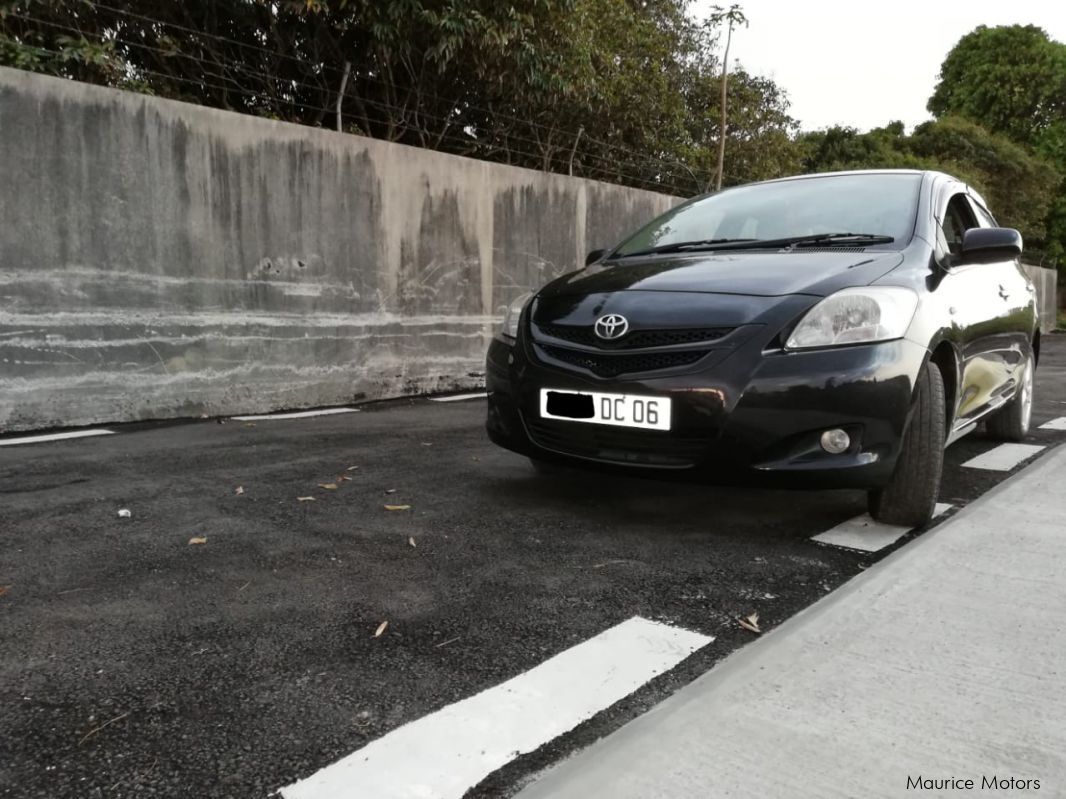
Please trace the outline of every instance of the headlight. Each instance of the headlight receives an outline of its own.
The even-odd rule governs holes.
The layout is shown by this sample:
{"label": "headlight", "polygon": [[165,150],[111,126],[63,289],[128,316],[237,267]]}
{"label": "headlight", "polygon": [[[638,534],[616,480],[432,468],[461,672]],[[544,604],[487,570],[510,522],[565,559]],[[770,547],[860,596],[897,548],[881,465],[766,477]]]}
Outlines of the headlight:
{"label": "headlight", "polygon": [[520,318],[523,309],[533,294],[527,293],[513,300],[508,307],[505,313],[501,330],[502,335],[507,338],[515,339],[517,336]]}
{"label": "headlight", "polygon": [[785,349],[798,349],[883,341],[903,337],[914,315],[918,301],[917,294],[909,289],[898,287],[865,287],[844,289],[822,300],[804,316],[787,341]]}

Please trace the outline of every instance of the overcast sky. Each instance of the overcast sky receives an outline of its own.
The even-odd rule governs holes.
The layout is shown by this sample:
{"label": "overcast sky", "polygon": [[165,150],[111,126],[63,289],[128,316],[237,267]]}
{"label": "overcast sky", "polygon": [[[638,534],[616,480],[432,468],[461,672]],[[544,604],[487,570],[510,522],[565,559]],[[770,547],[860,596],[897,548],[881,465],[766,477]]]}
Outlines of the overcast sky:
{"label": "overcast sky", "polygon": [[[901,118],[909,128],[931,117],[924,107],[933,90],[942,60],[954,44],[977,25],[1034,24],[1044,28],[1053,39],[1066,43],[1066,2],[1055,0],[903,0],[873,3],[868,0],[738,0],[751,24],[735,31],[729,61],[738,60],[748,71],[770,77],[788,92],[792,113],[806,130],[841,124],[865,130]],[[713,3],[708,0],[694,0],[693,11],[701,19]],[[729,0],[717,0],[719,6],[729,6]]]}

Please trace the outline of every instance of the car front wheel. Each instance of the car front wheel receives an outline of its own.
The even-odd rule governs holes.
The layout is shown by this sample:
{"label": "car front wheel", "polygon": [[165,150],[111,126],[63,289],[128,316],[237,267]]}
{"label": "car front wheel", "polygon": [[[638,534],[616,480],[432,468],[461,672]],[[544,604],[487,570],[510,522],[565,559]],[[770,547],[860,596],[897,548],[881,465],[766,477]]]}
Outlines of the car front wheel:
{"label": "car front wheel", "polygon": [[986,427],[987,434],[997,439],[1012,442],[1022,442],[1029,432],[1031,416],[1035,363],[1031,353],[1023,367],[1019,388],[1014,398],[987,420]]}
{"label": "car front wheel", "polygon": [[944,385],[942,376],[936,364],[928,363],[919,376],[916,397],[909,424],[904,435],[901,451],[890,483],[884,487],[870,491],[868,497],[869,514],[877,521],[889,524],[912,527],[922,526],[932,518],[939,492],[943,463],[946,423]]}

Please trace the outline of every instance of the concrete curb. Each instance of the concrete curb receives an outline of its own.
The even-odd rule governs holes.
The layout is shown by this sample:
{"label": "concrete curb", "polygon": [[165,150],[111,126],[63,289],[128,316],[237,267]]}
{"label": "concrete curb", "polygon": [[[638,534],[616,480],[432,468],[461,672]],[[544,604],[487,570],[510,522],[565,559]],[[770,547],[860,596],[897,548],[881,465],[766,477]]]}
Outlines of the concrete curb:
{"label": "concrete curb", "polygon": [[[896,714],[916,699],[868,678],[864,685],[862,668],[943,686],[986,698],[1000,687],[993,674],[988,685],[967,682],[959,673],[949,639],[963,627],[933,613],[926,620],[900,606],[914,599],[911,591],[929,590],[933,603],[941,591],[921,574],[967,568],[959,563],[932,565],[952,552],[960,526],[975,538],[1002,496],[1063,468],[1066,446],[1058,446],[921,537],[739,651],[641,717],[542,774],[517,796],[526,799],[608,796],[614,799],[663,797],[760,796],[898,796],[907,786],[898,780],[903,766],[966,772],[973,778],[972,750],[990,749],[990,762],[1005,753],[980,739],[981,728],[960,728],[957,740],[939,728],[928,736]],[[1066,777],[1066,757],[1049,755],[1042,745],[1018,742],[1017,748],[1036,747],[1040,757],[1007,752],[1004,758],[1028,771],[1015,777]],[[887,620],[885,627],[868,634],[876,646],[864,654],[860,638],[831,641],[837,630],[869,621]],[[859,673],[831,673],[832,685],[809,679],[818,669],[819,659],[845,661],[858,667]],[[806,712],[820,703],[811,693],[825,692],[826,711],[835,713],[836,723]],[[948,632],[946,636],[931,639],[931,669],[925,672],[927,624]],[[874,708],[874,718],[847,715],[850,701]],[[760,707],[749,716],[737,706],[749,694]],[[932,761],[916,753],[914,735],[927,741]],[[878,635],[888,643],[910,643],[878,656]],[[852,739],[858,736],[883,745],[867,752]],[[995,602],[995,585],[977,594],[977,601]],[[1006,731],[1023,740],[1028,732],[1024,718],[1017,729]],[[1015,653],[1028,638],[1001,644]],[[847,772],[833,779],[818,781],[835,768]],[[891,775],[885,774],[884,757],[895,758]],[[952,596],[950,584],[943,590],[949,613]],[[1059,721],[1054,731],[1066,739],[1066,725]],[[989,554],[976,539],[976,558]],[[1041,759],[1043,772],[1034,775],[1033,761]],[[779,771],[791,756],[795,770]],[[1041,679],[1039,656],[1031,667]],[[894,622],[900,635],[884,634]],[[874,766],[865,756],[881,758],[882,765]],[[975,596],[964,592],[963,599],[972,604]],[[842,750],[864,750],[844,757]],[[998,676],[1012,684],[1010,673]],[[978,575],[986,564],[976,562]],[[990,700],[989,712],[1000,706]]]}

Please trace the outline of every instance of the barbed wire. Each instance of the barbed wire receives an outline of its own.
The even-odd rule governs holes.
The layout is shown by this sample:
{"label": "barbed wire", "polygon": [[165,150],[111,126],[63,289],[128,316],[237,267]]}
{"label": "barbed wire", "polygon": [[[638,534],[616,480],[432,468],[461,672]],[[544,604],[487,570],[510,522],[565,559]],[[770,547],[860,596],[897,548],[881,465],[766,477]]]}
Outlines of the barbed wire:
{"label": "barbed wire", "polygon": [[[334,109],[314,105],[295,98],[281,97],[244,88],[219,85],[203,78],[191,78],[157,71],[141,66],[136,66],[133,74],[126,77],[131,79],[147,76],[153,76],[164,80],[245,97],[265,102],[269,105],[283,105],[306,111],[316,111],[328,114],[334,113]],[[461,138],[454,132],[434,135],[439,140],[447,140],[460,144],[459,148],[468,152],[487,151],[503,151],[511,155],[521,156],[534,161],[543,161],[543,154],[522,149],[509,143],[516,140],[536,144],[532,140],[510,134],[506,145],[495,144],[475,137]],[[610,166],[590,167],[602,174],[624,179],[631,183],[637,183],[650,190],[659,191],[672,188],[669,184],[636,175],[618,169],[616,165],[594,155],[593,159]],[[365,115],[381,126],[391,125],[402,130],[412,131],[407,123],[382,116]],[[22,46],[41,54],[60,56],[69,55],[61,50],[31,45]],[[387,110],[404,112],[404,109],[375,101],[363,100],[369,105]],[[307,85],[291,79],[279,79],[282,83],[296,85]],[[443,118],[423,113],[421,115],[443,121]],[[205,73],[207,77],[217,77],[209,73]],[[52,25],[58,28],[63,28],[58,24]]]}
{"label": "barbed wire", "polygon": [[[681,161],[659,158],[615,142],[606,141],[582,129],[577,130],[558,125],[552,127],[531,119],[518,117],[496,109],[490,109],[473,103],[445,98],[433,92],[419,89],[419,95],[446,105],[461,102],[465,109],[488,115],[493,122],[504,120],[564,137],[570,142],[578,139],[607,148],[612,152],[629,157],[636,165],[665,171],[680,184],[691,182],[699,187],[701,182],[690,167]],[[332,72],[339,78],[341,70],[325,61],[312,62],[296,56],[262,47],[228,37],[102,3],[89,0],[86,5],[95,10],[101,10],[219,42],[223,42],[274,60],[288,61],[304,69],[315,68]],[[353,77],[357,79],[394,89],[395,85],[373,75],[360,74]],[[298,84],[317,92],[330,91],[328,86],[314,86],[298,80]],[[524,142],[540,148],[541,142],[526,138]],[[148,45],[126,40],[125,45],[141,47]],[[76,28],[70,29],[84,36],[84,32]],[[164,51],[172,57],[179,52]],[[256,72],[260,78],[273,79]],[[607,169],[609,175],[617,170]],[[355,98],[365,103],[366,98]],[[18,12],[8,12],[14,17]],[[422,113],[430,118],[434,115]]]}
{"label": "barbed wire", "polygon": [[[208,67],[226,67],[213,60],[204,59],[188,52],[172,51],[113,35],[104,39],[98,36],[101,44],[141,49],[168,58],[181,58],[198,65],[200,77],[192,78],[161,72],[136,64],[131,64],[134,73],[220,92],[245,97],[270,106],[282,105],[322,114],[333,114],[336,110],[279,93],[278,88],[289,89],[304,88],[318,95],[324,89],[295,78],[271,76],[242,67],[239,72],[246,78],[258,80],[270,88],[261,92],[252,90],[228,75],[215,72]],[[563,152],[561,146],[556,154],[524,150],[513,143],[518,142],[537,148],[542,147],[542,142],[511,132],[504,134],[504,143],[475,136],[460,137],[454,130],[457,121],[420,109],[414,110],[363,97],[354,99],[362,105],[378,109],[382,115],[370,115],[365,108],[357,116],[387,128],[397,128],[404,133],[422,135],[440,142],[458,143],[464,153],[483,151],[508,153],[526,158],[535,163],[556,163]],[[673,190],[695,176],[681,174],[664,162],[646,158],[630,166],[657,171],[654,177],[634,174],[608,155],[600,155],[586,150],[574,159],[582,170],[609,176],[658,191]],[[88,41],[85,30],[16,12],[8,12],[11,16],[35,25],[41,25],[77,35]],[[430,132],[414,127],[406,119],[410,115],[444,124],[443,130]],[[35,47],[37,51],[63,56],[63,51]],[[222,80],[232,85],[226,87],[204,79]],[[350,119],[353,114],[342,114]]]}

